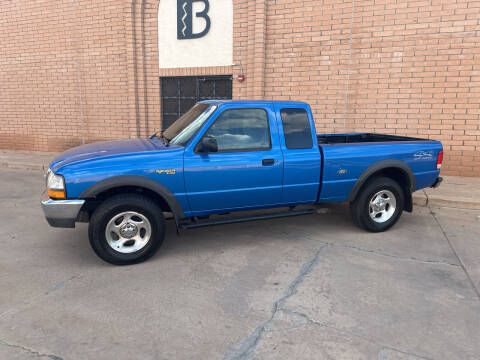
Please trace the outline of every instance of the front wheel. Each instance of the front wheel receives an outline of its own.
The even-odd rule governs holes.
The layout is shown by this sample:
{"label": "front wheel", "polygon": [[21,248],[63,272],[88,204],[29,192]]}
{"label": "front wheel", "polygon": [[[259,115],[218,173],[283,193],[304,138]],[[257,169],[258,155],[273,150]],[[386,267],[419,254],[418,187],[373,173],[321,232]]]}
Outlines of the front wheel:
{"label": "front wheel", "polygon": [[384,177],[379,177],[369,181],[361,191],[357,198],[350,206],[352,217],[355,223],[362,228],[371,232],[380,232],[385,231],[394,225],[400,217],[404,208],[404,192],[401,186],[396,182],[390,178]]}
{"label": "front wheel", "polygon": [[142,195],[132,194],[124,194],[111,197],[98,206],[91,217],[89,227],[89,238],[91,246],[97,255],[105,261],[117,265],[127,265],[141,262],[146,260],[156,252],[162,243],[165,235],[165,220],[161,209],[154,201]]}

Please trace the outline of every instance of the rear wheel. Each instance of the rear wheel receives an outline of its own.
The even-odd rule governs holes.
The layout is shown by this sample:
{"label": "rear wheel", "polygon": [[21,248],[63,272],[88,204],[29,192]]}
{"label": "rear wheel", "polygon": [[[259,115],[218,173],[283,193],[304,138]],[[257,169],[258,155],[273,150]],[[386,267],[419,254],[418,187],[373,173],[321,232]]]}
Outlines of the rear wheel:
{"label": "rear wheel", "polygon": [[355,223],[360,227],[371,232],[381,232],[386,230],[393,226],[399,219],[404,209],[404,192],[401,186],[396,182],[390,178],[384,177],[379,177],[371,180],[363,187],[356,199],[352,202],[350,206],[352,217]]}
{"label": "rear wheel", "polygon": [[117,265],[127,265],[141,262],[146,260],[156,252],[162,243],[165,235],[165,220],[161,209],[154,201],[142,195],[130,194],[113,196],[103,202],[94,212],[91,217],[89,227],[89,237],[91,246],[98,256],[107,262]]}

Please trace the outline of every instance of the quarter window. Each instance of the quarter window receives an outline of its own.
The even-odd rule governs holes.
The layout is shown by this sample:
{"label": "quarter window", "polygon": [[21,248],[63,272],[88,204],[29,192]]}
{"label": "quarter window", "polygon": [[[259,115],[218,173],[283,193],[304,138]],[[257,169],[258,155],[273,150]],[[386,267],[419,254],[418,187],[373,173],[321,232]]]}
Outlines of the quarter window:
{"label": "quarter window", "polygon": [[219,152],[258,150],[265,150],[271,148],[270,133],[267,115],[266,111],[262,109],[234,109],[224,111],[216,120],[206,133],[204,137],[211,137],[216,139]]}
{"label": "quarter window", "polygon": [[307,112],[305,109],[295,108],[281,109],[281,115],[284,133],[286,146],[289,149],[309,149],[313,147],[312,132]]}

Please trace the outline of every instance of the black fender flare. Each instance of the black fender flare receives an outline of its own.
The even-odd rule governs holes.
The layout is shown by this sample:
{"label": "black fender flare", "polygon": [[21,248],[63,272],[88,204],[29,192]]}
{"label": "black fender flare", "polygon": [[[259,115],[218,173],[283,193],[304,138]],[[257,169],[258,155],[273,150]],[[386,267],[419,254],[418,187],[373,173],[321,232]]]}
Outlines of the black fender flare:
{"label": "black fender flare", "polygon": [[125,186],[135,186],[145,188],[154,192],[160,196],[166,201],[173,213],[176,222],[178,225],[179,220],[184,219],[185,215],[182,207],[173,193],[163,185],[154,180],[144,176],[134,175],[121,175],[105,179],[91,186],[78,197],[81,199],[91,199],[103,192],[115,188]]}
{"label": "black fender flare", "polygon": [[369,166],[360,176],[353,187],[348,196],[347,201],[351,202],[354,201],[363,185],[370,179],[372,175],[384,169],[391,168],[397,169],[402,171],[406,175],[409,182],[407,190],[408,190],[408,194],[406,194],[406,203],[405,209],[411,212],[412,204],[411,194],[415,191],[416,187],[416,180],[412,170],[405,162],[399,160],[393,159],[385,159],[377,162]]}

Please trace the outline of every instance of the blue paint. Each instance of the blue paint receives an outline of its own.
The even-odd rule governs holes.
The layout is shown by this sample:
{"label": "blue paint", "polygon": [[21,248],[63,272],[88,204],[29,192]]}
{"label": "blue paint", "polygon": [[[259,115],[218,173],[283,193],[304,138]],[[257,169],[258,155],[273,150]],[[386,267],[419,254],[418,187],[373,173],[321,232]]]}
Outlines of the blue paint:
{"label": "blue paint", "polygon": [[[410,167],[416,178],[416,190],[430,186],[434,183],[440,172],[436,168],[436,155],[442,148],[441,143],[436,141],[423,141],[402,141],[379,143],[365,143],[321,145],[325,160],[323,171],[323,177],[322,188],[319,201],[323,202],[336,201],[346,201],[349,193],[362,173],[371,165],[382,160],[392,159],[399,160],[405,163]],[[415,153],[423,150],[434,150],[435,155],[431,160],[423,159],[417,160],[414,156]],[[347,169],[347,173],[343,175],[339,176],[337,172],[341,169]]]}
{"label": "blue paint", "polygon": [[[136,175],[152,179],[162,184],[176,196],[187,217],[239,210],[267,208],[321,202],[346,201],[351,190],[362,173],[371,165],[382,160],[394,159],[406,163],[416,177],[416,190],[433,185],[439,174],[436,165],[436,156],[443,146],[438,141],[414,139],[392,141],[318,144],[317,135],[312,131],[313,146],[309,149],[287,149],[285,141],[280,113],[283,108],[305,109],[308,113],[311,128],[316,129],[309,105],[302,102],[256,101],[205,101],[218,107],[185,146],[169,145],[158,139],[133,139],[98,143],[80,146],[66,151],[55,158],[51,165],[52,171],[65,177],[68,199],[77,198],[92,185],[104,179],[122,175]],[[200,154],[195,152],[195,147],[215,119],[227,109],[261,108],[267,111],[272,148],[265,150]],[[357,136],[358,134],[326,134],[320,136],[332,139],[342,135]],[[274,164],[265,166],[261,164],[263,159],[274,159]],[[169,174],[156,172],[158,170],[176,170]]]}

